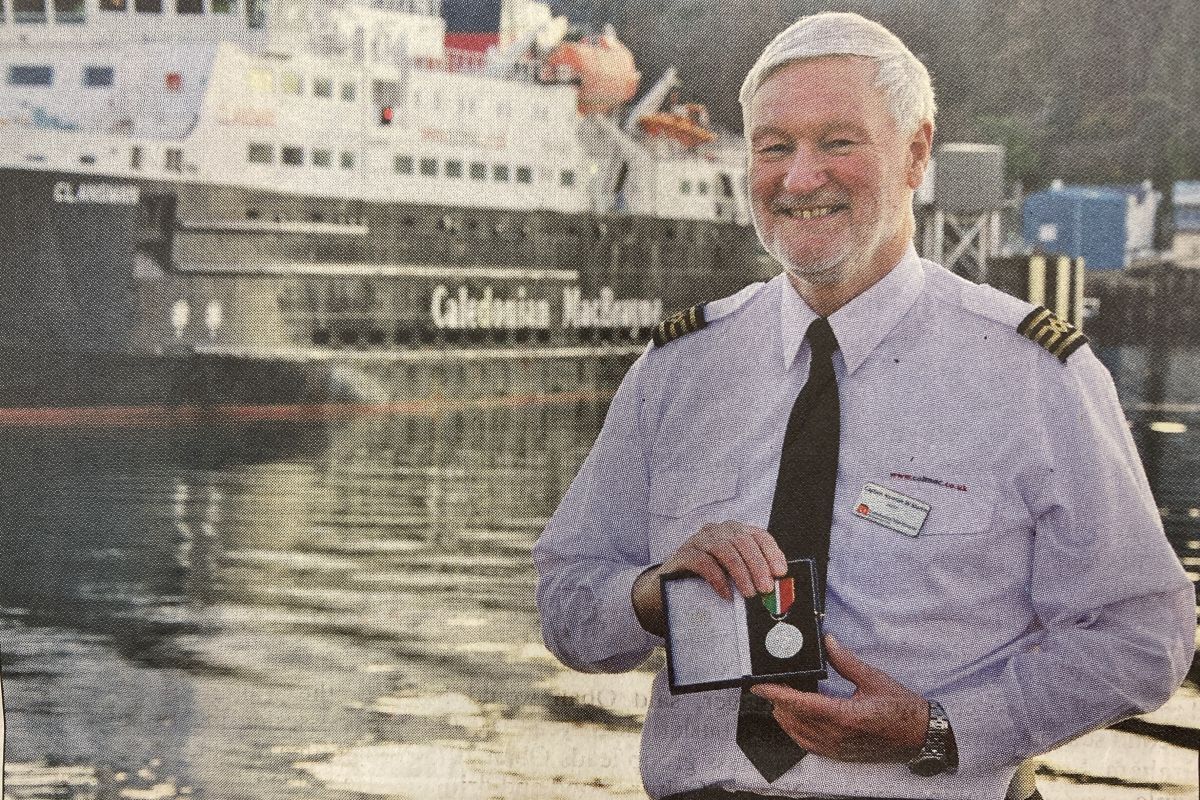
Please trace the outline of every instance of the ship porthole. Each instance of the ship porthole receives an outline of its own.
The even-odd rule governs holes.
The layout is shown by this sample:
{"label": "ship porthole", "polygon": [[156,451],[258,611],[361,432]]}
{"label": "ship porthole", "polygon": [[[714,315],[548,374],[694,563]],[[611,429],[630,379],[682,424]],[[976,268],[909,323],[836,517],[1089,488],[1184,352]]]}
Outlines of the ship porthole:
{"label": "ship porthole", "polygon": [[207,305],[205,311],[205,326],[211,334],[221,327],[223,320],[223,308],[219,301],[210,301]]}
{"label": "ship porthole", "polygon": [[181,335],[184,329],[188,325],[190,314],[190,307],[187,300],[181,298],[172,305],[171,312],[171,323],[176,332],[177,336]]}

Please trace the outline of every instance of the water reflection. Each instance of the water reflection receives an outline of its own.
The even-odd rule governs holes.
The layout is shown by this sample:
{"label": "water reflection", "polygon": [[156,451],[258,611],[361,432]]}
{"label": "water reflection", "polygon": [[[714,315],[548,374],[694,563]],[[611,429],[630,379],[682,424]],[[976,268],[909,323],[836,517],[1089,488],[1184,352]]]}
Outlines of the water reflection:
{"label": "water reflection", "polygon": [[[542,784],[557,781],[563,796],[600,792],[596,786],[574,792],[581,767],[537,757],[535,773],[520,773],[532,742],[558,750],[587,732],[573,721],[555,719],[555,689],[538,684],[561,671],[539,644],[528,550],[587,449],[608,395],[593,391],[429,400],[320,426],[260,425],[97,432],[6,430],[3,434],[5,581],[0,587],[1,635],[9,713],[9,794],[13,797],[296,797],[335,797],[353,791],[444,785],[458,797],[466,774],[481,795],[527,786],[531,796],[548,796]],[[386,768],[362,788],[359,766],[386,752]],[[636,749],[636,721],[614,733]],[[613,775],[584,771],[587,783],[611,784]]]}
{"label": "water reflection", "polygon": [[[1149,347],[1103,348],[1098,354],[1112,372],[1136,442],[1161,511],[1168,537],[1176,549],[1193,581],[1200,584],[1200,347]],[[1193,667],[1193,680],[1200,679],[1200,671]]]}
{"label": "water reflection", "polygon": [[[357,410],[320,425],[259,423],[109,431],[0,429],[0,525],[5,563],[0,591],[0,641],[8,716],[6,796],[14,798],[338,798],[373,795],[470,798],[638,797],[637,737],[655,664],[629,675],[604,678],[566,672],[540,646],[528,549],[586,454],[620,370],[611,369],[587,391],[515,392],[490,398],[482,384],[465,396],[430,395],[401,407]],[[1126,348],[1101,353],[1115,372],[1172,538],[1194,574],[1200,560],[1200,350],[1155,352]],[[1183,423],[1186,433],[1162,434],[1149,428],[1156,419]]]}

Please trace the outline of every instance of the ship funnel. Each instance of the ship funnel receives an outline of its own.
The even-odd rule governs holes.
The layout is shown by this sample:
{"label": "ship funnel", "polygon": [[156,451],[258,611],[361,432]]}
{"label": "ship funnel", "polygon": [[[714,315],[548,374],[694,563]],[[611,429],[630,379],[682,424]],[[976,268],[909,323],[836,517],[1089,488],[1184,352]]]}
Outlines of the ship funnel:
{"label": "ship funnel", "polygon": [[501,23],[501,3],[476,0],[443,0],[442,13],[445,21],[446,45],[456,49],[484,52],[498,43]]}

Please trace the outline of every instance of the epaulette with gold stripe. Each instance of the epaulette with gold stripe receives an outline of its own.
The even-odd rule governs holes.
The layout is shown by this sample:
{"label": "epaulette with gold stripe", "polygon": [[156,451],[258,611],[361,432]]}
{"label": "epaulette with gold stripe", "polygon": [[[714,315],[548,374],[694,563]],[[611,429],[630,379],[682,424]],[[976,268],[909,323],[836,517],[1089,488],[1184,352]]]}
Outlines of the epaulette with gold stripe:
{"label": "epaulette with gold stripe", "polygon": [[699,304],[671,315],[658,324],[653,331],[653,342],[655,346],[661,347],[688,333],[697,331],[717,321],[734,314],[743,307],[761,290],[768,284],[764,282],[756,282],[748,285],[732,295]]}
{"label": "epaulette with gold stripe", "polygon": [[704,310],[706,304],[699,304],[678,312],[665,319],[656,326],[653,333],[653,341],[656,346],[661,347],[674,340],[684,335],[704,328],[707,324]]}
{"label": "epaulette with gold stripe", "polygon": [[1062,362],[1066,363],[1068,357],[1088,341],[1086,336],[1073,325],[1065,321],[1043,306],[1039,306],[1030,312],[1018,326],[1018,332],[1045,348]]}

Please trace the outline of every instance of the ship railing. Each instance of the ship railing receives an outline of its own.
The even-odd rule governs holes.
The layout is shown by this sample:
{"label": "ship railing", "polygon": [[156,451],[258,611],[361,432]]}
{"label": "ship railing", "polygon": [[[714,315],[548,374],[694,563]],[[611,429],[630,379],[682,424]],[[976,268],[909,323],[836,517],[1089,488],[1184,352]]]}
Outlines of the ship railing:
{"label": "ship railing", "polygon": [[[478,74],[486,72],[489,66],[489,59],[486,53],[458,48],[444,47],[442,58],[412,57],[411,62],[414,67],[431,71],[470,74]],[[536,66],[531,63],[520,62],[512,65],[507,71],[507,77],[530,81],[534,80],[536,73]]]}
{"label": "ship railing", "polygon": [[482,72],[486,65],[486,57],[484,53],[468,50],[447,47],[443,50],[444,56],[440,58],[422,57],[413,57],[412,62],[416,67],[433,71],[440,71],[460,73],[471,73]]}
{"label": "ship railing", "polygon": [[391,11],[421,15],[436,16],[441,16],[441,0],[370,0],[369,7]]}

